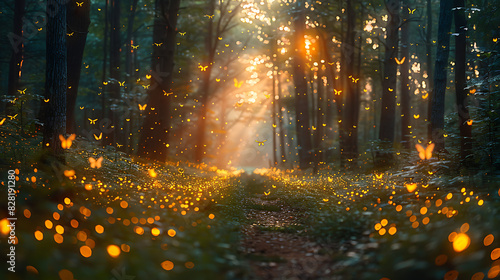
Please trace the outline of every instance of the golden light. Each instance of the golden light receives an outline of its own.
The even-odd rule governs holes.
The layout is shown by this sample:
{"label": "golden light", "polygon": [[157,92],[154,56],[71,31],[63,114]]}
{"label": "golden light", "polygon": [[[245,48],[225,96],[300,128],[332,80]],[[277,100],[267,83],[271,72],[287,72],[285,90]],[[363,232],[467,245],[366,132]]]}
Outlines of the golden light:
{"label": "golden light", "polygon": [[208,218],[209,216],[209,219],[214,219],[215,217],[215,215],[213,214],[209,214]]}
{"label": "golden light", "polygon": [[496,265],[492,267],[491,268],[488,272],[488,278],[492,279],[493,278],[497,277],[500,273],[500,265]]}
{"label": "golden light", "polygon": [[491,258],[493,261],[499,259],[500,257],[500,248],[495,248],[491,253]]}
{"label": "golden light", "polygon": [[161,264],[162,268],[168,271],[172,270],[174,266],[173,262],[167,260],[167,261],[162,262]]}
{"label": "golden light", "polygon": [[95,231],[100,234],[102,234],[104,231],[104,227],[101,225],[96,225],[95,227]]}
{"label": "golden light", "polygon": [[148,172],[150,177],[154,178],[157,177],[157,174],[154,169],[149,169]]}
{"label": "golden light", "polygon": [[66,269],[61,269],[63,270],[59,271],[59,276],[61,280],[74,280],[74,277],[72,272]]}
{"label": "golden light", "polygon": [[88,246],[85,245],[80,247],[80,252],[83,257],[87,258],[91,256],[92,254],[92,249]]}
{"label": "golden light", "polygon": [[484,279],[484,275],[485,277],[484,273],[480,272],[478,272],[474,274],[471,278],[471,280],[480,280]]}
{"label": "golden light", "polygon": [[158,236],[160,234],[160,230],[159,229],[155,227],[156,228],[152,228],[151,230],[151,234],[154,236]]}
{"label": "golden light", "polygon": [[10,232],[9,221],[8,222],[7,218],[5,218],[0,221],[0,230],[2,234],[2,235],[6,235]]}
{"label": "golden light", "polygon": [[453,248],[456,252],[460,252],[463,251],[469,247],[470,243],[470,238],[467,234],[463,233],[460,233],[454,238],[453,243]]}
{"label": "golden light", "polygon": [[408,183],[410,184],[405,184],[405,186],[410,193],[415,191],[417,188],[417,184],[415,183]]}
{"label": "golden light", "polygon": [[176,235],[176,231],[172,229],[169,229],[167,233],[170,237],[174,237]]}
{"label": "golden light", "polygon": [[467,121],[467,125],[471,126],[473,122],[473,121],[474,120],[470,119],[468,120]]}
{"label": "golden light", "polygon": [[120,203],[120,207],[125,208],[129,207],[128,206],[128,202],[124,201],[121,201]]}
{"label": "golden light", "polygon": [[488,246],[492,244],[494,240],[494,236],[492,234],[488,234],[484,239],[483,242],[484,246]]}
{"label": "golden light", "polygon": [[110,256],[114,258],[118,257],[119,256],[121,252],[120,247],[119,247],[116,245],[110,245],[107,247],[107,251]]}
{"label": "golden light", "polygon": [[92,190],[92,184],[85,184],[85,190],[89,191]]}
{"label": "golden light", "polygon": [[43,240],[43,234],[42,232],[37,230],[38,231],[35,231],[34,235],[37,240],[39,241]]}
{"label": "golden light", "polygon": [[30,265],[29,264],[26,268],[27,271],[34,274],[38,274],[39,273],[37,269],[34,267]]}

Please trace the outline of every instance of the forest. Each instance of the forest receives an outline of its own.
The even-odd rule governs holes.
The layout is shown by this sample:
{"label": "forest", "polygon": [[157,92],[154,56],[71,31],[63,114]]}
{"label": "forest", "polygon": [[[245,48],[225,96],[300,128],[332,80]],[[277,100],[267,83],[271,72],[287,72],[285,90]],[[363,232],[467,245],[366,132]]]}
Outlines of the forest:
{"label": "forest", "polygon": [[0,180],[3,190],[0,205],[0,249],[4,262],[1,279],[113,279],[369,279],[386,280],[409,279],[500,279],[500,0],[6,0],[2,0],[0,8]]}

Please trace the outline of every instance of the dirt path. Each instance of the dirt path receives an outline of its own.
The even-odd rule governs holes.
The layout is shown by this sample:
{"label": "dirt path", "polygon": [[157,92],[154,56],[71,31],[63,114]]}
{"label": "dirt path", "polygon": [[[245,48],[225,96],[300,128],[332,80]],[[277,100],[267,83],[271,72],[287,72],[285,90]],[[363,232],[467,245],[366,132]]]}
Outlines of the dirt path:
{"label": "dirt path", "polygon": [[325,248],[301,234],[305,230],[301,223],[306,217],[288,205],[278,198],[271,199],[263,194],[245,198],[244,202],[247,219],[252,222],[241,230],[244,235],[241,245],[243,251],[249,258],[256,279],[342,279],[334,275],[337,265],[331,257],[332,248]]}

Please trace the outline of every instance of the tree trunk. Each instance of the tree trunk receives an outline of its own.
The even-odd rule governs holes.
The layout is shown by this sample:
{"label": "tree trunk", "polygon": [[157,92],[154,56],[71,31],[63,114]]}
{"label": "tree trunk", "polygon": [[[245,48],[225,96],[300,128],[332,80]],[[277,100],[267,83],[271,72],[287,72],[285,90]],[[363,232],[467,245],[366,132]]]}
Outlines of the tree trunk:
{"label": "tree trunk", "polygon": [[[67,64],[66,60],[67,56],[66,43],[66,9],[64,7],[65,0],[47,0],[47,11],[48,15],[47,20],[46,51],[46,67],[45,98],[50,102],[43,102],[44,106],[44,115],[43,146],[48,148],[54,156],[64,162],[64,155],[59,136],[66,134],[66,100],[67,78]],[[59,7],[54,10],[53,7]]]}
{"label": "tree trunk", "polygon": [[[305,22],[304,11],[302,10],[296,17],[293,23],[295,29],[295,33],[293,45],[294,52],[292,65],[293,71],[293,80],[295,88],[295,98],[296,130],[297,146],[299,157],[299,169],[305,169],[309,167],[312,160],[312,153],[311,155],[312,146],[311,135],[309,125],[309,110],[306,71],[304,31],[305,27]],[[299,9],[303,9],[303,7],[299,7]],[[303,3],[299,3],[301,6]]]}
{"label": "tree trunk", "polygon": [[[7,95],[11,96],[15,95],[20,86],[19,82],[20,82],[21,71],[23,59],[24,46],[22,38],[23,34],[22,26],[23,26],[22,20],[24,16],[25,12],[25,7],[26,5],[25,0],[16,0],[14,10],[13,30],[13,34],[11,37],[20,39],[14,46],[14,42],[11,42],[13,51],[11,57],[9,64],[9,75]],[[8,103],[3,102],[5,107],[5,114],[7,114]],[[4,110],[4,107],[2,106],[1,110]]]}
{"label": "tree trunk", "polygon": [[[120,79],[120,56],[122,44],[121,45],[120,27],[121,29],[120,20],[120,4],[121,0],[111,0],[110,19],[110,46],[109,69],[111,81],[108,86],[110,95],[111,104],[117,104],[120,99],[120,87],[122,82]],[[114,126],[113,130],[108,134],[103,136],[103,141],[104,143],[113,145],[117,140],[119,129],[119,125],[118,114],[115,114],[112,107],[108,112],[108,117],[111,121],[111,125]]]}
{"label": "tree trunk", "polygon": [[66,38],[67,50],[67,80],[68,84],[67,97],[67,108],[66,127],[67,133],[75,133],[75,108],[79,84],[84,50],[90,23],[90,0],[82,0],[83,4],[81,6],[77,6],[76,2],[71,1],[66,4],[67,14],[67,34]]}
{"label": "tree trunk", "polygon": [[286,132],[283,125],[284,119],[283,113],[281,109],[282,107],[282,98],[281,77],[281,72],[280,74],[278,69],[277,72],[279,73],[278,76],[277,83],[278,98],[277,102],[278,112],[279,140],[281,159],[280,163],[282,164],[286,162],[285,138]]}
{"label": "tree trunk", "polygon": [[432,108],[432,104],[431,100],[433,100],[434,82],[434,78],[432,62],[433,62],[432,57],[432,34],[433,30],[432,9],[432,0],[427,0],[427,6],[426,11],[427,15],[426,38],[426,53],[427,57],[426,58],[428,81],[427,90],[428,96],[426,100],[427,102],[427,128],[428,140],[432,139],[432,132],[430,124]]}
{"label": "tree trunk", "polygon": [[386,0],[385,2],[389,15],[389,21],[387,25],[387,35],[385,51],[384,66],[384,71],[382,85],[383,90],[381,114],[381,117],[379,127],[379,139],[383,141],[394,142],[395,116],[395,107],[396,99],[395,99],[397,75],[397,65],[395,59],[398,54],[398,31],[400,19],[399,18],[399,8],[400,10],[399,0]]}
{"label": "tree trunk", "polygon": [[132,68],[132,55],[133,51],[132,46],[132,41],[133,29],[136,11],[138,0],[132,0],[132,4],[130,7],[130,12],[128,18],[128,22],[126,40],[125,44],[126,46],[125,67],[126,79],[126,83],[129,84],[131,80],[131,76],[132,76],[134,72]]}
{"label": "tree trunk", "polygon": [[170,93],[172,89],[172,75],[174,64],[174,59],[177,33],[176,29],[180,0],[162,0],[156,2],[156,15],[153,30],[153,40],[155,44],[153,47],[152,64],[152,75],[150,88],[148,92],[148,101],[147,114],[141,129],[138,154],[150,159],[165,162],[167,158],[168,151],[167,147],[171,116],[170,109]]}
{"label": "tree trunk", "polygon": [[400,63],[402,60],[402,64],[400,65],[401,81],[401,89],[400,93],[401,97],[401,143],[405,149],[410,149],[410,142],[411,138],[410,131],[411,120],[410,101],[410,96],[409,63],[410,58],[409,55],[409,16],[408,5],[403,4],[403,22],[401,28],[401,46]]}
{"label": "tree trunk", "polygon": [[460,153],[462,162],[469,166],[471,162],[472,142],[472,126],[467,123],[470,118],[467,101],[466,78],[466,52],[467,47],[466,42],[466,36],[467,24],[465,14],[466,9],[464,0],[454,0],[454,4],[455,8],[454,12],[455,32],[459,34],[455,38],[455,80],[456,102],[457,110],[458,112],[460,136]]}
{"label": "tree trunk", "polygon": [[450,41],[450,37],[449,33],[451,28],[452,14],[451,10],[453,5],[453,2],[449,0],[440,0],[440,12],[438,30],[438,37],[436,58],[434,76],[434,88],[433,92],[431,116],[430,123],[432,134],[432,140],[436,145],[434,149],[438,151],[444,150],[444,139],[443,135],[444,125],[445,95],[446,88],[447,70],[446,68],[448,64]]}
{"label": "tree trunk", "polygon": [[108,25],[109,21],[109,8],[108,8],[110,0],[105,0],[104,18],[104,22],[103,55],[102,74],[101,81],[102,85],[101,102],[101,119],[104,119],[106,115],[106,92],[107,86],[104,84],[107,82],[106,78],[107,70],[107,66],[108,60],[107,62],[108,48],[108,35],[109,29]]}

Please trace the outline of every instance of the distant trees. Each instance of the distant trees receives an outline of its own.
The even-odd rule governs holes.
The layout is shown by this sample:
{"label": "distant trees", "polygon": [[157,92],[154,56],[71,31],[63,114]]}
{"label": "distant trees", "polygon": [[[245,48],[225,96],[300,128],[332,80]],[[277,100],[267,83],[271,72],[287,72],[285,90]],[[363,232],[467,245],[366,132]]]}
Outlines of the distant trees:
{"label": "distant trees", "polygon": [[64,154],[59,139],[59,135],[65,135],[66,131],[66,104],[67,72],[66,25],[66,9],[60,7],[64,7],[65,0],[47,0],[47,23],[46,56],[46,68],[45,95],[44,110],[43,143],[44,147],[48,147],[52,154],[60,158]]}
{"label": "distant trees", "polygon": [[[19,88],[19,84],[23,57],[24,43],[22,42],[23,30],[22,31],[23,24],[22,20],[24,16],[25,12],[25,7],[26,5],[25,0],[16,0],[14,10],[13,31],[13,35],[9,38],[12,40],[11,44],[12,48],[12,52],[9,64],[8,84],[7,95],[13,96]],[[2,110],[5,108],[0,108]],[[14,42],[14,38],[16,42]]]}
{"label": "distant trees", "polygon": [[154,160],[161,161],[165,161],[167,158],[168,137],[171,123],[170,102],[172,92],[172,76],[174,64],[176,41],[178,12],[181,0],[162,0],[156,1],[155,12],[155,17],[153,31],[153,49],[151,67],[151,83],[148,92],[148,103],[147,113],[142,126],[139,143],[138,151],[138,155]]}

